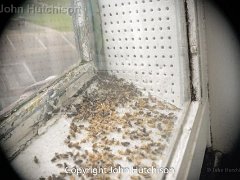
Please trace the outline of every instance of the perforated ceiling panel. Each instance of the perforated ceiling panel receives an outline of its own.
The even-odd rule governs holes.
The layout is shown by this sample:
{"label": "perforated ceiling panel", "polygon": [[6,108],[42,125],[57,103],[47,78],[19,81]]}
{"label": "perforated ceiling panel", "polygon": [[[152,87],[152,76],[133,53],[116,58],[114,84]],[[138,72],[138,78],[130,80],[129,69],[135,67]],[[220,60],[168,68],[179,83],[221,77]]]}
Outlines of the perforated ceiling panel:
{"label": "perforated ceiling panel", "polygon": [[101,16],[105,56],[106,61],[101,70],[107,70],[111,73],[128,80],[132,82],[147,92],[156,95],[162,99],[172,103],[180,107],[183,103],[184,99],[183,74],[184,66],[182,61],[186,61],[182,55],[186,49],[182,48],[182,40],[178,37],[183,35],[179,29],[180,19],[178,18],[182,16],[179,9],[181,7],[173,0],[103,0],[99,0],[99,4]]}

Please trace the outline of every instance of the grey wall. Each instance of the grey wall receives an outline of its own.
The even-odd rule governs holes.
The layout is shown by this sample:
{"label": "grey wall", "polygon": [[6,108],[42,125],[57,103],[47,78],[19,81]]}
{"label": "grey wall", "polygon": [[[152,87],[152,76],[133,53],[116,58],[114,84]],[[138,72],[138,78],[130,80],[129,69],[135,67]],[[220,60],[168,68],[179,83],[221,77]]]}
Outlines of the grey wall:
{"label": "grey wall", "polygon": [[239,130],[240,132],[240,54],[239,43],[236,38],[232,30],[227,21],[216,8],[212,5],[207,3],[205,6],[206,22],[206,32],[208,57],[209,79],[209,84],[210,110],[213,146],[214,148],[224,152],[229,152],[236,140],[240,135]]}

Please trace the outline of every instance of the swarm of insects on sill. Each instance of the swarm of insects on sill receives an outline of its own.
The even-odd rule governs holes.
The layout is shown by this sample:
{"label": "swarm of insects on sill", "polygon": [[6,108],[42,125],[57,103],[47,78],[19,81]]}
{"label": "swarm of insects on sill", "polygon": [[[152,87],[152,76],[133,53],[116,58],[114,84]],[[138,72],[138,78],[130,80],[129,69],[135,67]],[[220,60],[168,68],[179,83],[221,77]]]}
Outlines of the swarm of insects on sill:
{"label": "swarm of insects on sill", "polygon": [[[56,152],[54,157],[51,160],[58,168],[64,170],[65,166],[78,167],[101,167],[108,168],[122,166],[122,162],[127,162],[130,166],[145,167],[156,166],[165,150],[173,130],[176,118],[176,113],[179,109],[172,105],[161,101],[151,95],[146,96],[138,89],[134,85],[112,76],[105,74],[99,74],[95,83],[89,90],[82,94],[80,103],[76,103],[67,108],[66,114],[71,114],[68,136],[63,140],[65,145],[69,150],[65,153],[60,153]],[[88,173],[84,176],[80,175],[82,179],[111,179],[111,174],[99,174],[93,178],[93,174]],[[137,174],[139,175],[129,177],[129,179],[140,179],[151,178],[151,174]],[[72,178],[71,174],[62,173],[57,176],[64,179],[65,177]],[[114,179],[121,179],[123,175],[119,174]],[[70,112],[74,109],[74,113]]]}

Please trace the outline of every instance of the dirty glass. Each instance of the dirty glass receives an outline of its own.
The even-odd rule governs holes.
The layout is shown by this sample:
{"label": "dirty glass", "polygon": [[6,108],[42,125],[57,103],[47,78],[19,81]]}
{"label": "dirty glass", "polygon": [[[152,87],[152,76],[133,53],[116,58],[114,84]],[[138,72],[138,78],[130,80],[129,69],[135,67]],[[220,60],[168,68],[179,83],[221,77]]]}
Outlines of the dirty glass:
{"label": "dirty glass", "polygon": [[5,30],[0,39],[0,111],[3,111],[14,106],[15,103],[25,99],[45,85],[51,82],[55,79],[60,76],[73,65],[80,61],[78,52],[76,47],[74,34],[72,17],[77,9],[73,10],[72,5],[70,0],[29,0],[21,7],[14,7],[16,6],[4,7],[2,5],[0,11],[6,13],[11,12],[16,14],[11,20]]}

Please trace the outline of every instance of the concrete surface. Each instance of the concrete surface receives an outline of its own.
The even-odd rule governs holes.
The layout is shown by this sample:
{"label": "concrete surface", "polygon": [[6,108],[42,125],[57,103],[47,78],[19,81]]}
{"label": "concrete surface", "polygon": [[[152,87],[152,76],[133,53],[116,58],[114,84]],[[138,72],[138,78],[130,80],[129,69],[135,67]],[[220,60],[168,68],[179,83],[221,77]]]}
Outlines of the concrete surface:
{"label": "concrete surface", "polygon": [[78,59],[75,46],[74,33],[72,32],[59,32],[52,29],[31,24],[32,23],[25,22],[25,24],[17,27],[5,30],[0,39],[0,109],[6,107],[18,99],[25,89],[31,85],[47,78],[53,75],[57,75],[61,74],[72,65],[76,63]]}

